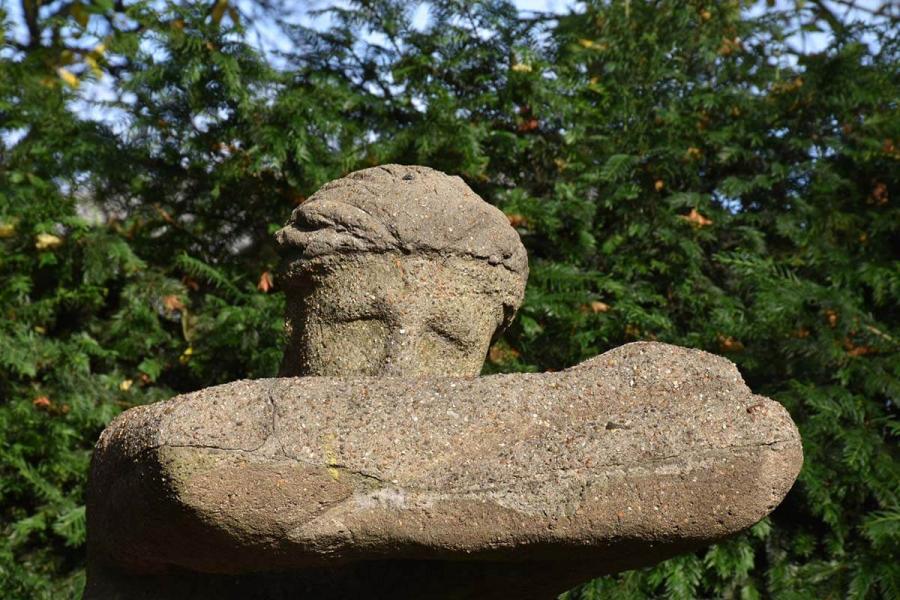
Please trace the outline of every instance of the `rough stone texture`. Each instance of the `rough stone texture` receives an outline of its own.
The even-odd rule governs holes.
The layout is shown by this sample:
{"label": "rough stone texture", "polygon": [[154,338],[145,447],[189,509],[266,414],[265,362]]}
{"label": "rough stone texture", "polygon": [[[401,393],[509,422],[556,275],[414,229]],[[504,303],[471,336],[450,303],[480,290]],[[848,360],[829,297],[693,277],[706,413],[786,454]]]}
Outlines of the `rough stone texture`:
{"label": "rough stone texture", "polygon": [[[398,256],[388,253],[347,257],[323,270],[306,273],[307,284],[290,295],[287,308],[289,337],[282,374],[344,376],[366,375],[415,376],[476,376],[480,371],[492,338],[518,306],[523,282],[519,276],[483,261],[457,257]],[[511,288],[519,295],[510,299]]]}
{"label": "rough stone texture", "polygon": [[800,440],[794,424],[780,404],[751,393],[730,361],[704,352],[655,343],[628,344],[560,373],[462,378],[288,378],[230,383],[123,413],[102,434],[93,460],[88,505],[91,570],[87,597],[303,597],[352,597],[366,589],[378,597],[506,597],[519,587],[523,597],[548,597],[590,577],[646,564],[711,543],[752,525],[771,511],[789,490],[803,461]]}
{"label": "rough stone texture", "polygon": [[478,375],[491,338],[511,321],[522,300],[528,272],[526,251],[504,214],[477,196],[462,180],[425,167],[388,165],[359,171],[329,183],[295,209],[287,225],[276,234],[284,258],[280,284],[288,291],[287,324],[289,339],[281,374],[287,376],[314,375]]}
{"label": "rough stone texture", "polygon": [[426,168],[391,165],[357,172],[325,186],[295,210],[288,225],[276,234],[285,259],[280,284],[288,294],[285,374],[318,376],[235,382],[125,412],[105,430],[95,450],[88,491],[88,598],[157,599],[246,598],[547,598],[593,576],[646,565],[731,535],[761,519],[785,496],[799,470],[803,457],[797,431],[781,405],[751,393],[730,361],[702,352],[654,343],[629,344],[560,373],[477,377],[492,336],[512,319],[522,299],[528,270],[525,249],[502,213],[479,198],[461,180]]}
{"label": "rough stone texture", "polygon": [[502,266],[515,273],[527,274],[527,254],[517,234],[501,211],[485,202],[460,179],[426,167],[390,164],[353,172],[345,177],[328,183],[294,210],[287,226],[276,233],[277,242],[300,263],[333,256],[357,253],[393,253],[467,257]]}

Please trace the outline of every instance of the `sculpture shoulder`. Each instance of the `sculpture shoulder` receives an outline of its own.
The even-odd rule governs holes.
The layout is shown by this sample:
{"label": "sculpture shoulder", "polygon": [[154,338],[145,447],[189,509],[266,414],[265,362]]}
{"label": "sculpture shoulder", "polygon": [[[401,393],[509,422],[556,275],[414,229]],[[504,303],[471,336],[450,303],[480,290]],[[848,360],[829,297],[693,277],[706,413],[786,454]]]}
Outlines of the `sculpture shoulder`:
{"label": "sculpture shoulder", "polygon": [[651,377],[657,380],[673,380],[699,377],[710,378],[744,387],[743,379],[734,363],[723,357],[700,350],[652,341],[639,341],[620,346],[570,367],[567,371],[577,371],[586,369],[603,371],[622,376],[629,376],[637,373]]}

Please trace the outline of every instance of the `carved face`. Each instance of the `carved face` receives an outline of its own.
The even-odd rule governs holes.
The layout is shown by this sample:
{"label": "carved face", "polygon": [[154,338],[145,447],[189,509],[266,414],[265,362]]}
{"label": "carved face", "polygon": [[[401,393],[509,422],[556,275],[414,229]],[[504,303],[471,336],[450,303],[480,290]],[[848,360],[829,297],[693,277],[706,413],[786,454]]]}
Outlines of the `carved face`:
{"label": "carved face", "polygon": [[308,276],[296,294],[289,295],[288,322],[291,338],[283,370],[284,375],[321,375],[338,376],[371,375],[407,376],[440,375],[475,376],[479,374],[492,337],[503,319],[503,305],[500,292],[502,273],[482,261],[460,258],[413,257],[390,254],[368,254],[342,260]]}

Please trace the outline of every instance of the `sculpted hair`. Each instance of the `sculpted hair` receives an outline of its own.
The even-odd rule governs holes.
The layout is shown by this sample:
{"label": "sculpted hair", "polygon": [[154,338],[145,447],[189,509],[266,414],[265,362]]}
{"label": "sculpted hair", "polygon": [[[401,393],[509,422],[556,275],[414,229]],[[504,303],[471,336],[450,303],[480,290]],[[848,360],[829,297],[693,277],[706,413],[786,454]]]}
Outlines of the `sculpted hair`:
{"label": "sculpted hair", "polygon": [[522,301],[528,274],[527,254],[518,234],[501,211],[478,196],[458,177],[420,166],[385,165],[355,172],[325,185],[294,210],[286,226],[275,234],[283,257],[282,276],[288,285],[308,272],[357,255],[390,253],[429,256],[439,260],[444,257],[464,257],[483,262],[498,269],[496,283],[502,287],[505,318],[501,329],[508,325]]}

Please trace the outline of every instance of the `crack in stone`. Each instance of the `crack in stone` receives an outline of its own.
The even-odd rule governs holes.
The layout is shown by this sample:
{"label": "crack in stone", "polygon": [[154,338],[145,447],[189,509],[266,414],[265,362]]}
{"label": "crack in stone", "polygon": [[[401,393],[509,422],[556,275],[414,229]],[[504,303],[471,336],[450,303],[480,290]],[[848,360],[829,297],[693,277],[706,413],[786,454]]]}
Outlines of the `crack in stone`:
{"label": "crack in stone", "polygon": [[354,470],[343,464],[331,462],[327,462],[324,466],[330,469],[334,469],[347,474],[357,476],[377,482],[382,484],[387,483],[381,478],[361,470]]}
{"label": "crack in stone", "polygon": [[[554,476],[561,478],[569,478],[592,472],[599,476],[616,469],[631,470],[643,468],[651,468],[680,457],[725,454],[742,450],[765,448],[794,441],[789,439],[779,439],[774,441],[732,446],[694,449],[675,454],[633,463],[608,463],[586,467],[560,469],[538,473],[519,481],[492,486],[466,487],[454,489],[440,495],[446,497],[461,496],[475,493],[505,491],[510,491],[519,486],[544,483]],[[316,463],[292,456],[285,453],[282,457],[288,461],[312,467],[333,468],[345,473],[367,479],[382,484],[388,483],[382,478],[362,470],[352,469],[345,464],[336,462]],[[237,452],[253,455],[258,449],[252,450],[219,447],[214,445],[188,444],[163,444],[155,448],[190,448],[219,450],[225,452]],[[405,485],[389,485],[409,492],[427,494],[435,492],[427,488]]]}
{"label": "crack in stone", "polygon": [[275,385],[275,383],[271,383],[265,392],[267,400],[271,408],[271,413],[270,432],[263,444],[267,443],[269,439],[274,437],[282,456],[288,459],[292,459],[288,454],[281,438],[278,434],[277,421],[277,402],[272,392]]}

